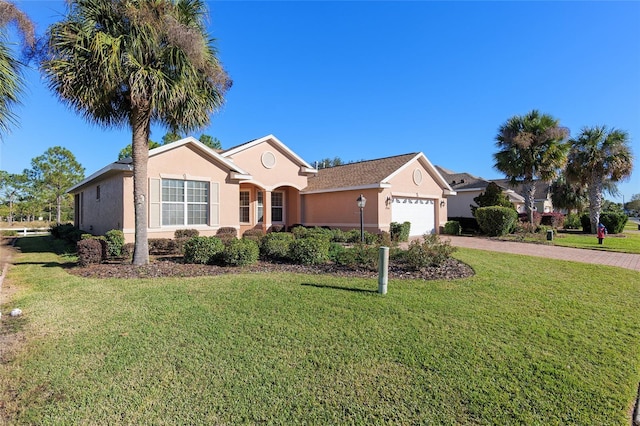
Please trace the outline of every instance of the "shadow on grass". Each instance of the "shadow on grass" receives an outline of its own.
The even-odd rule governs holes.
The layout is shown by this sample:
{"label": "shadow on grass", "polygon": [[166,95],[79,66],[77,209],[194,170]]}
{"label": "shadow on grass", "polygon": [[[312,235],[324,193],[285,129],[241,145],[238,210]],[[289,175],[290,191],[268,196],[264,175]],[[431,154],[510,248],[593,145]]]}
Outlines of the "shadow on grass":
{"label": "shadow on grass", "polygon": [[64,240],[54,238],[49,235],[44,235],[42,236],[32,236],[19,238],[16,245],[22,253],[52,253],[60,255],[68,255],[76,253],[75,245]]}
{"label": "shadow on grass", "polygon": [[301,286],[306,286],[325,289],[340,290],[353,292],[364,293],[377,293],[377,290],[366,289],[362,289],[346,287],[330,285],[311,283],[302,283]]}
{"label": "shadow on grass", "polygon": [[77,262],[13,262],[12,264],[17,266],[20,265],[39,265],[46,268],[59,268],[68,269],[77,266]]}

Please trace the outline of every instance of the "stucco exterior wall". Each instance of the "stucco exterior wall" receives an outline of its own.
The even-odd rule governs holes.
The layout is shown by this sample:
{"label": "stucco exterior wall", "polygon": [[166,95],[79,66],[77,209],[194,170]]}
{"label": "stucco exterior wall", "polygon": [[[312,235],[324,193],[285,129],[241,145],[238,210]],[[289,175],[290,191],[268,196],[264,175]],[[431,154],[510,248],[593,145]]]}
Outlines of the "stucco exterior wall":
{"label": "stucco exterior wall", "polygon": [[448,198],[448,205],[449,217],[458,217],[473,218],[471,210],[470,205],[476,205],[476,203],[472,200],[485,190],[476,190],[472,191],[458,191],[455,196]]}
{"label": "stucco exterior wall", "polygon": [[303,194],[302,199],[303,224],[307,226],[328,226],[347,230],[360,228],[360,210],[357,205],[357,200],[361,193],[367,200],[363,213],[364,229],[375,234],[383,230],[388,231],[388,222],[385,229],[381,229],[379,219],[381,190],[375,189],[367,190],[359,190],[341,191],[329,193]]}
{"label": "stucco exterior wall", "polygon": [[300,174],[300,165],[296,163],[277,146],[267,141],[235,153],[229,157],[241,168],[249,172],[253,178],[252,182],[259,186],[268,190],[273,190],[278,187],[285,186],[290,186],[300,190],[307,186],[307,176]]}
{"label": "stucco exterior wall", "polygon": [[122,229],[124,221],[124,203],[123,196],[124,192],[123,183],[123,174],[119,174],[98,181],[83,189],[80,194],[82,207],[82,211],[78,219],[79,228],[95,235],[103,235],[108,231],[114,229]]}
{"label": "stucco exterior wall", "polygon": [[[148,231],[148,238],[173,238],[176,229],[197,229],[202,236],[214,236],[219,228],[225,226],[238,227],[239,195],[239,182],[229,180],[229,172],[214,160],[205,157],[195,148],[191,145],[183,145],[174,149],[149,158],[148,167],[148,174],[149,182],[153,179],[171,179],[205,181],[210,183],[210,199],[219,199],[218,213],[219,217],[218,223],[211,223],[207,225],[153,226],[150,221]],[[126,204],[124,226],[125,240],[133,243],[135,230],[133,199],[133,181],[131,177],[125,183],[125,196]],[[217,190],[218,194],[213,194]]]}

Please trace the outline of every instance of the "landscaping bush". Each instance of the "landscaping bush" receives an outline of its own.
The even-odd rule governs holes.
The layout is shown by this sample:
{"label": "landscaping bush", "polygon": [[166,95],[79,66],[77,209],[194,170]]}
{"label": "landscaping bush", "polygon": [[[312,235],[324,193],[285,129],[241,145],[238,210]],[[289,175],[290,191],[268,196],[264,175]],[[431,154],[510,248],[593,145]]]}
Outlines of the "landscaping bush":
{"label": "landscaping bush", "polygon": [[481,230],[475,217],[449,217],[449,221],[458,221],[461,226],[463,232],[475,233]]}
{"label": "landscaping bush", "polygon": [[580,217],[580,221],[582,229],[584,233],[591,233],[591,225],[589,213],[583,213]]}
{"label": "landscaping bush", "polygon": [[199,236],[199,231],[196,229],[179,229],[174,232],[174,239],[180,239],[184,238],[188,239],[190,238]]}
{"label": "landscaping bush", "polygon": [[[436,266],[440,265],[447,260],[456,249],[455,247],[451,246],[450,241],[442,241],[436,234],[425,234],[422,241],[418,240],[414,240],[409,244],[409,248],[404,255],[404,259],[407,265],[411,268],[417,270],[430,266]],[[509,208],[501,207],[484,207],[477,210],[497,208],[510,210]],[[514,214],[514,222],[515,220],[515,211],[510,209]]]}
{"label": "landscaping bush", "polygon": [[335,263],[339,265],[364,268],[370,270],[377,270],[379,258],[379,248],[377,247],[364,244],[357,244],[352,247],[344,250],[336,256]]}
{"label": "landscaping bush", "polygon": [[68,234],[72,232],[76,229],[74,225],[67,223],[63,224],[58,224],[51,226],[50,231],[51,235],[55,238],[60,239],[66,239]]}
{"label": "landscaping bush", "polygon": [[123,247],[121,253],[122,258],[127,259],[131,259],[133,255],[134,247],[134,243],[125,243]]}
{"label": "landscaping bush", "polygon": [[461,235],[462,229],[462,228],[459,222],[455,221],[449,221],[445,223],[444,229],[444,233],[450,235]]}
{"label": "landscaping bush", "polygon": [[289,248],[294,239],[293,233],[269,233],[265,236],[264,236],[260,242],[260,254],[263,259],[272,260],[282,260],[288,258]]}
{"label": "landscaping bush", "polygon": [[79,266],[84,267],[88,266],[92,264],[97,264],[101,263],[103,256],[103,249],[100,240],[93,238],[88,239],[82,239],[77,242],[77,248],[78,262]]}
{"label": "landscaping bush", "polygon": [[326,228],[319,227],[307,228],[299,226],[292,229],[291,233],[292,232],[296,239],[305,238],[319,238],[324,239],[328,242],[332,240],[333,234],[331,230]]}
{"label": "landscaping bush", "polygon": [[623,213],[607,212],[603,212],[600,216],[600,222],[604,225],[607,230],[608,234],[615,234],[622,233],[626,224],[628,220],[627,215]]}
{"label": "landscaping bush", "polygon": [[340,264],[340,259],[344,254],[347,250],[345,246],[339,243],[335,242],[331,242],[329,248],[328,257],[329,255],[329,260],[337,264]]}
{"label": "landscaping bush", "polygon": [[345,238],[347,243],[351,243],[356,244],[354,243],[359,243],[361,239],[360,231],[356,229],[353,229],[346,232],[345,233]]}
{"label": "landscaping bush", "polygon": [[275,233],[284,232],[286,231],[286,227],[283,225],[272,225],[268,230],[267,232],[270,233]]}
{"label": "landscaping bush", "polygon": [[481,207],[476,210],[476,218],[482,231],[483,232],[490,236],[500,236],[505,235],[514,230],[518,217],[516,211],[510,208],[494,206],[495,207]]}
{"label": "landscaping bush", "polygon": [[410,222],[404,222],[401,224],[397,222],[391,222],[390,226],[390,230],[392,241],[403,242],[407,242],[410,234],[410,226],[411,226]]}
{"label": "landscaping bush", "polygon": [[[535,211],[533,213],[533,223],[536,227],[540,225],[541,224],[542,216],[539,212]],[[526,213],[519,213],[518,216],[518,220],[521,222],[529,222],[529,214],[525,212]]]}
{"label": "landscaping bush", "polygon": [[345,232],[338,228],[333,228],[335,229],[331,229],[332,237],[331,241],[334,242],[338,243],[342,243],[347,242],[347,235]]}
{"label": "landscaping bush", "polygon": [[236,238],[238,234],[238,230],[236,228],[232,227],[222,227],[217,230],[216,235],[217,236],[219,237],[224,236],[232,236]]}
{"label": "landscaping bush", "polygon": [[328,259],[330,243],[328,239],[320,237],[297,238],[291,243],[289,251],[289,258],[294,262],[300,264],[309,265],[325,263]]}
{"label": "landscaping bush", "polygon": [[382,231],[377,237],[377,242],[379,246],[383,246],[390,247],[390,248],[397,245],[392,241],[390,233],[385,231]]}
{"label": "landscaping bush", "polygon": [[579,214],[575,214],[569,213],[565,218],[564,225],[564,229],[580,229],[581,225],[580,219],[580,215]]}
{"label": "landscaping bush", "polygon": [[154,255],[165,254],[170,254],[175,252],[175,245],[173,240],[169,238],[149,238],[148,241],[149,253]]}
{"label": "landscaping bush", "polygon": [[222,254],[222,260],[225,265],[232,266],[244,266],[252,264],[258,260],[259,254],[259,250],[258,243],[251,239],[244,238],[239,240],[237,239],[229,241],[224,247]]}
{"label": "landscaping bush", "polygon": [[545,213],[541,215],[541,220],[540,224],[546,226],[556,229],[560,229],[564,226],[565,216],[564,214],[557,212],[553,212],[549,213]]}
{"label": "landscaping bush", "polygon": [[[179,238],[174,238],[172,241],[171,253],[174,254],[184,255],[184,246],[187,241],[191,238],[194,238],[192,237],[181,237]],[[195,235],[198,236],[200,235]]]}
{"label": "landscaping bush", "polygon": [[184,244],[184,263],[203,264],[210,264],[215,262],[226,247],[218,237],[193,237]]}
{"label": "landscaping bush", "polygon": [[0,231],[0,236],[9,237],[17,236],[18,234],[19,233],[15,230],[4,230]]}
{"label": "landscaping bush", "polygon": [[105,232],[105,239],[107,246],[107,257],[117,257],[121,256],[122,248],[125,243],[125,239],[123,231],[115,229]]}
{"label": "landscaping bush", "polygon": [[243,234],[242,238],[245,239],[250,239],[259,243],[262,238],[264,235],[262,229],[247,229]]}

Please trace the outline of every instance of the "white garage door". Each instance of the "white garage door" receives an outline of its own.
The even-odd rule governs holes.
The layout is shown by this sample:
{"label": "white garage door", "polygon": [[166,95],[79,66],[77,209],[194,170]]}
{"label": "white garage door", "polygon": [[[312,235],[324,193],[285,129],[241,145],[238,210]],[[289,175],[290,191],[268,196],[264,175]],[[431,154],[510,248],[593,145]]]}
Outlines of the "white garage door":
{"label": "white garage door", "polygon": [[430,199],[407,198],[399,197],[394,197],[392,204],[392,221],[402,223],[407,221],[411,223],[410,232],[410,236],[418,236],[435,233],[435,207],[434,200]]}

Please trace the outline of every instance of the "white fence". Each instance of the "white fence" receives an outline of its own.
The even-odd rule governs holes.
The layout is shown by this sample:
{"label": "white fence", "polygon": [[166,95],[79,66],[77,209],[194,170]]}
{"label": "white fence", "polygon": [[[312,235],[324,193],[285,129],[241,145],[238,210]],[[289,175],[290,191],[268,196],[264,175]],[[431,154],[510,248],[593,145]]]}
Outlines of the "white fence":
{"label": "white fence", "polygon": [[19,236],[36,235],[44,235],[49,233],[50,232],[50,228],[28,228],[24,227],[26,228],[0,228],[0,232],[3,231],[13,231],[17,232]]}

